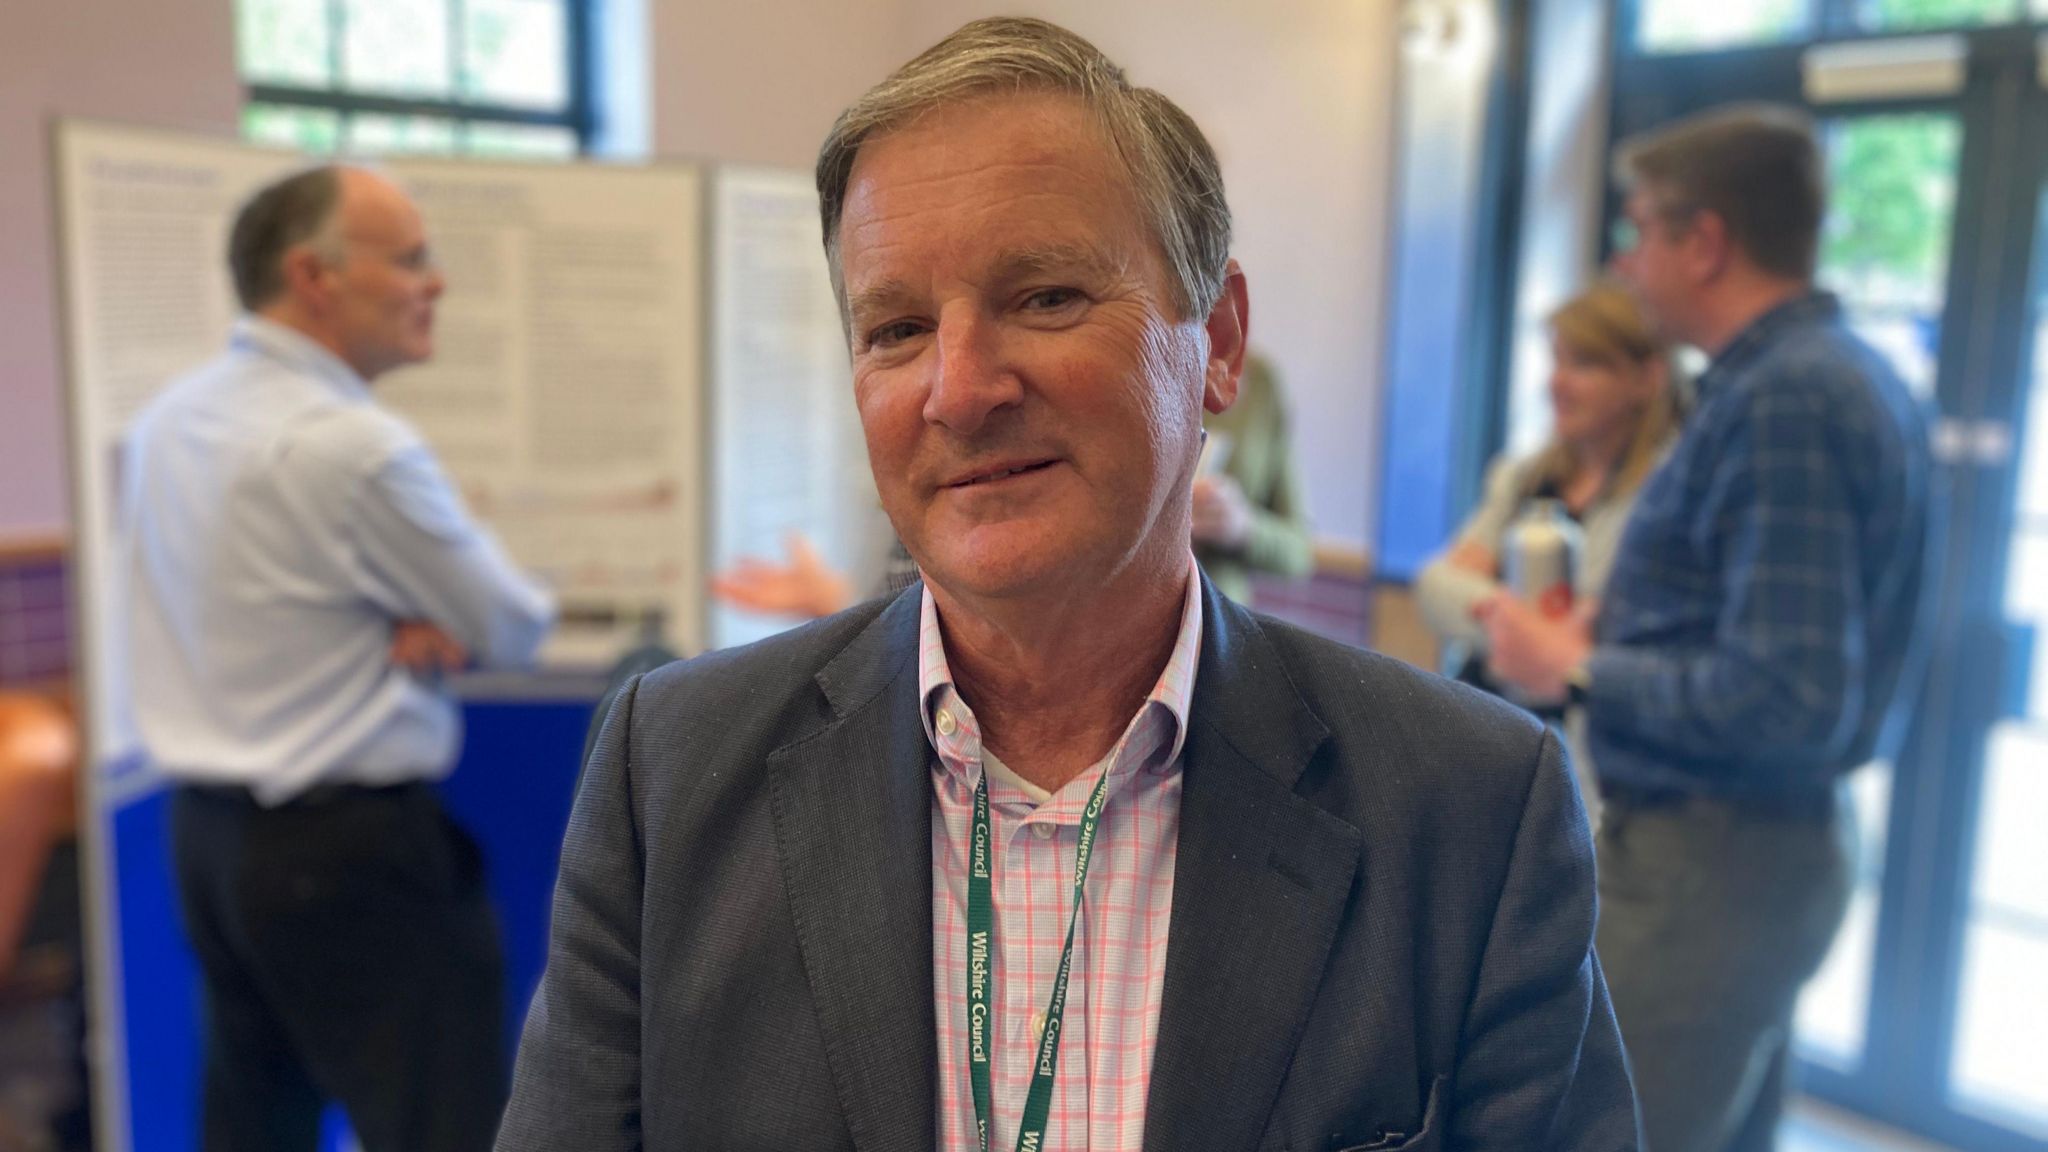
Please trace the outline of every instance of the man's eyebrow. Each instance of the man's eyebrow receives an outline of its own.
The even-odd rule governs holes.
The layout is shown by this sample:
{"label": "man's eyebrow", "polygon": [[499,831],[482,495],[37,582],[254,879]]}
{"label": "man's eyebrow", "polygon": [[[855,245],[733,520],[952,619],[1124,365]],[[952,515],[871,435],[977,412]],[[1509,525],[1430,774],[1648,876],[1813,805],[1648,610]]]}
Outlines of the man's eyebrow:
{"label": "man's eyebrow", "polygon": [[996,280],[1011,280],[1049,273],[1077,273],[1096,281],[1120,281],[1128,276],[1128,261],[1113,258],[1098,247],[1078,244],[1050,244],[1019,249],[1005,254],[995,265]]}
{"label": "man's eyebrow", "polygon": [[893,302],[907,297],[910,293],[909,285],[901,278],[889,277],[849,292],[846,306],[848,318],[857,323],[870,314],[885,309]]}

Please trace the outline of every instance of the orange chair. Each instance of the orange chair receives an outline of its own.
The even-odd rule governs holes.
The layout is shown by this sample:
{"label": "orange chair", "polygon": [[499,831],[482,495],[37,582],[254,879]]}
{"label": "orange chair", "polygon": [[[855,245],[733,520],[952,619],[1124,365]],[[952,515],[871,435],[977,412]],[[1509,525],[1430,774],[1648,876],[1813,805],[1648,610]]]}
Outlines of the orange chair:
{"label": "orange chair", "polygon": [[23,930],[39,894],[52,848],[76,834],[79,739],[76,724],[64,708],[44,697],[0,692],[0,988],[11,983]]}

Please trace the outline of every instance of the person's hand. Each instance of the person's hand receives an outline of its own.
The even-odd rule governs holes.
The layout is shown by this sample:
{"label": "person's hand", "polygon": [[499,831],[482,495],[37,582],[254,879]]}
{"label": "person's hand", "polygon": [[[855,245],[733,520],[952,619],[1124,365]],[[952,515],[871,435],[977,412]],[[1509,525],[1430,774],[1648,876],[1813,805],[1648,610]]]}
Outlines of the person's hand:
{"label": "person's hand", "polygon": [[1499,578],[1499,566],[1498,559],[1494,552],[1478,540],[1469,539],[1456,545],[1445,557],[1445,562],[1453,567],[1479,575],[1491,580]]}
{"label": "person's hand", "polygon": [[404,668],[420,679],[435,679],[446,673],[460,670],[469,664],[469,653],[463,645],[444,630],[426,620],[401,620],[394,625],[389,657],[392,664]]}
{"label": "person's hand", "polygon": [[792,533],[785,539],[791,562],[783,565],[753,557],[743,557],[711,580],[711,593],[729,605],[750,611],[818,618],[838,612],[853,602],[851,583],[845,577],[831,568],[802,534]]}
{"label": "person's hand", "polygon": [[1601,603],[1597,597],[1586,596],[1576,599],[1570,614],[1570,619],[1573,625],[1590,637],[1594,636]]}
{"label": "person's hand", "polygon": [[1192,537],[1195,542],[1229,548],[1241,547],[1250,535],[1253,519],[1252,507],[1238,483],[1229,475],[1198,476],[1193,485],[1193,514]]}
{"label": "person's hand", "polygon": [[1589,657],[1594,644],[1590,616],[1576,613],[1566,618],[1552,618],[1504,590],[1475,607],[1474,616],[1487,631],[1487,670],[1494,679],[1517,688],[1529,703],[1544,704],[1560,702],[1567,696],[1566,676]]}

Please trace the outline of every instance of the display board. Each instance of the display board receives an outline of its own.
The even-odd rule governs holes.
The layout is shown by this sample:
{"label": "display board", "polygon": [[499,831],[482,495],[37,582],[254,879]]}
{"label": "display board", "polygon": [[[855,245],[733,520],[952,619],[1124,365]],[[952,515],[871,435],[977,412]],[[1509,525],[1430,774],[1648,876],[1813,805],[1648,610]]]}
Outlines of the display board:
{"label": "display board", "polygon": [[[556,590],[564,615],[543,656],[548,662],[603,666],[657,613],[670,646],[689,652],[703,647],[704,463],[700,175],[689,166],[519,165],[405,158],[387,166],[418,202],[448,287],[437,310],[435,359],[377,380],[376,396],[422,431],[470,503],[516,558]],[[134,412],[170,380],[220,352],[237,312],[222,253],[234,210],[256,187],[306,162],[302,157],[220,139],[72,122],[57,129],[59,246],[64,282],[77,548],[86,667],[95,700],[114,701],[108,670],[121,666],[103,625],[108,596],[119,592],[109,563],[119,445]],[[95,748],[108,761],[126,746],[114,708],[102,708]]]}
{"label": "display board", "polygon": [[[865,596],[876,583],[891,538],[877,499],[852,394],[848,348],[822,247],[817,195],[807,174],[725,167],[714,180],[712,224],[712,338],[715,571],[744,556],[784,559],[787,534],[799,532]],[[789,622],[713,606],[710,624],[712,641],[720,647],[759,639]]]}
{"label": "display board", "polygon": [[703,647],[704,442],[702,404],[700,179],[686,166],[515,165],[417,159],[391,165],[420,207],[449,287],[438,307],[435,358],[378,383],[377,396],[420,428],[477,513],[494,528],[512,556],[556,590],[564,615],[542,656],[545,663],[608,664],[644,620],[657,613],[670,646],[693,653]]}

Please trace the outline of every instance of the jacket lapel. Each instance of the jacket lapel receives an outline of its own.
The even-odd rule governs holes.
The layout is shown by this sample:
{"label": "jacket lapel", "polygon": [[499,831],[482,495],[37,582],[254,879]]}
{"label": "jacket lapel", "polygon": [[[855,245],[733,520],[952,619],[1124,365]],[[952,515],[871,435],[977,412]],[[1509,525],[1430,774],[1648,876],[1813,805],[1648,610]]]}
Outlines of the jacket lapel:
{"label": "jacket lapel", "polygon": [[916,700],[916,653],[920,586],[912,585],[816,678],[834,714],[825,728],[779,749],[769,757],[778,848],[787,891],[830,1065],[855,1146],[865,1152],[924,1152],[934,1145],[936,1048],[932,979],[929,755]]}
{"label": "jacket lapel", "polygon": [[1277,653],[1247,612],[1217,595],[1205,579],[1204,639],[1183,762],[1184,780],[1173,909],[1143,1147],[1153,1152],[1256,1147],[1304,1026],[1359,869],[1362,836],[1355,827],[1294,794],[1293,787],[1328,734],[1278,666]]}

